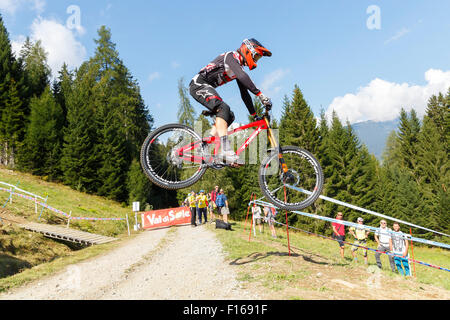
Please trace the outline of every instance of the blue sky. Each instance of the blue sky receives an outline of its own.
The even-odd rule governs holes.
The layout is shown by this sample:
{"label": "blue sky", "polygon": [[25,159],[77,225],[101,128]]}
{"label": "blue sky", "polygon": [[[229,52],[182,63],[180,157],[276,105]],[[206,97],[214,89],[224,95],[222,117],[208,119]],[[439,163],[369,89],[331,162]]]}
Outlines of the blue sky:
{"label": "blue sky", "polygon": [[[422,114],[429,96],[450,87],[450,18],[450,2],[446,0],[422,1],[349,1],[151,1],[137,0],[123,1],[101,0],[92,1],[40,0],[0,0],[0,9],[15,49],[19,47],[26,35],[36,39],[41,38],[51,58],[50,65],[58,65],[64,59],[74,68],[94,54],[97,29],[102,25],[109,27],[122,59],[140,84],[143,97],[156,121],[156,126],[175,121],[178,105],[177,80],[184,76],[186,85],[199,70],[220,53],[237,49],[244,38],[255,37],[273,52],[273,57],[261,59],[257,69],[249,73],[257,86],[274,101],[274,115],[279,118],[284,95],[290,96],[296,83],[299,87],[317,117],[322,107],[329,114],[334,108],[341,118],[354,122],[369,120],[382,121],[394,118],[401,107],[414,107]],[[232,82],[217,90],[235,112],[239,122],[246,122],[247,111],[239,96],[237,85]],[[71,30],[66,22],[71,15],[67,10],[72,4],[80,8],[80,28]],[[379,7],[380,29],[368,29],[367,22],[375,12],[366,10],[372,5]],[[192,99],[197,114],[204,108]]]}

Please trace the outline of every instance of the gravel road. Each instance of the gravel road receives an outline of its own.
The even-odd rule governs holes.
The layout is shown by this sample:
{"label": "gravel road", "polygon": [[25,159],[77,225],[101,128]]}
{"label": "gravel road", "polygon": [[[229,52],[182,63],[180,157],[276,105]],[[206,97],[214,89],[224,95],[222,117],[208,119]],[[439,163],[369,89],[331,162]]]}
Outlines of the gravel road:
{"label": "gravel road", "polygon": [[142,300],[171,300],[175,299],[202,300],[258,299],[257,295],[251,293],[240,287],[239,283],[236,279],[235,270],[225,260],[220,242],[216,239],[214,233],[203,226],[195,228],[188,226],[183,226],[171,229],[163,229],[143,232],[133,239],[126,242],[116,249],[101,256],[68,267],[64,270],[54,275],[1,295],[0,299],[29,300],[114,300],[118,299],[123,300],[135,299]]}

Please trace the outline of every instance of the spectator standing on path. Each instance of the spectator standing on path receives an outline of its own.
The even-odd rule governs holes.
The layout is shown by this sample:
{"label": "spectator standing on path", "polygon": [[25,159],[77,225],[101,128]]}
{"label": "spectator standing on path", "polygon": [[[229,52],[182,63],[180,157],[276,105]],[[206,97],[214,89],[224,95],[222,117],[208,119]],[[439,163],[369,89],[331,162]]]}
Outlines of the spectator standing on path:
{"label": "spectator standing on path", "polygon": [[220,193],[217,196],[216,200],[216,204],[218,209],[218,213],[221,215],[223,215],[223,220],[226,224],[228,221],[229,208],[227,198],[225,194],[223,189],[220,189]]}
{"label": "spectator standing on path", "polygon": [[216,200],[217,196],[219,193],[219,186],[215,186],[215,189],[211,191],[210,196],[209,209],[210,207],[210,219],[211,223],[216,219],[214,211],[217,210]]}
{"label": "spectator standing on path", "polygon": [[274,208],[264,207],[264,213],[266,222],[267,221],[271,231],[272,238],[277,238],[274,225],[274,220],[276,215],[276,211]]}
{"label": "spectator standing on path", "polygon": [[[375,252],[375,257],[377,265],[381,270],[382,266],[382,265],[380,257],[382,252],[390,253],[390,249],[391,231],[387,226],[387,222],[385,220],[381,220],[380,223],[380,229],[375,232],[375,239],[378,245],[377,250],[381,252]],[[388,257],[392,272],[396,272],[396,268],[393,257],[389,255]]]}
{"label": "spectator standing on path", "polygon": [[400,227],[399,223],[395,222],[394,221],[393,228],[395,232],[391,234],[390,243],[390,251],[397,256],[394,257],[394,262],[397,268],[398,272],[402,275],[406,276],[410,276],[410,271],[408,257],[408,242],[406,237],[404,233],[400,231]]}
{"label": "spectator standing on path", "polygon": [[[345,244],[344,246],[345,232],[345,226],[342,224],[338,224],[340,223],[333,222],[332,225],[333,231],[333,235],[339,244],[341,258],[344,259],[344,252]],[[341,220],[343,219],[343,215],[342,212],[338,212],[336,219]]]}
{"label": "spectator standing on path", "polygon": [[207,223],[207,211],[208,201],[206,196],[204,190],[200,190],[200,194],[196,198],[198,209],[197,211],[199,220],[199,224],[202,224],[202,217],[204,217],[204,223]]}
{"label": "spectator standing on path", "polygon": [[261,209],[258,205],[254,205],[252,208],[253,225],[255,229],[257,223],[259,226],[259,232],[262,233],[262,228],[261,213]]}
{"label": "spectator standing on path", "polygon": [[196,195],[194,191],[191,191],[191,194],[188,196],[187,201],[190,209],[191,217],[191,226],[195,227],[196,225],[197,227],[196,220],[196,213],[197,209],[196,204]]}
{"label": "spectator standing on path", "polygon": [[[368,235],[370,232],[362,227],[360,228],[351,227],[349,230],[350,234],[355,238],[354,244],[352,247],[352,255],[354,259],[355,262],[358,262],[357,258],[356,253],[359,247],[357,246],[362,246],[366,247],[367,245],[367,239]],[[363,249],[364,257],[365,264],[368,264],[367,249]],[[357,219],[357,223],[361,225],[363,224],[364,219],[360,217]]]}

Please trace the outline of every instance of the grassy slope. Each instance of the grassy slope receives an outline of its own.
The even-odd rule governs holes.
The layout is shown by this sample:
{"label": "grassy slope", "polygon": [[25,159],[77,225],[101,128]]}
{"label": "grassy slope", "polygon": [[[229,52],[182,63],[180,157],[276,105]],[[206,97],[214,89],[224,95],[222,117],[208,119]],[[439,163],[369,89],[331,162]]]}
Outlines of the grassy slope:
{"label": "grassy slope", "polygon": [[[22,189],[41,196],[45,198],[48,194],[48,199],[47,203],[52,207],[61,210],[66,213],[72,212],[72,217],[114,217],[125,218],[126,214],[130,215],[131,211],[130,208],[124,208],[116,202],[99,197],[75,191],[69,187],[59,184],[46,182],[37,177],[30,175],[4,169],[0,169],[0,181],[16,185]],[[109,236],[115,236],[122,234],[126,231],[126,222],[122,221],[117,222],[113,221],[104,222],[78,221],[71,221],[70,226],[84,231],[96,233]],[[13,204],[9,204],[5,207],[10,213],[24,217],[28,220],[38,222],[38,218],[40,213],[40,208],[38,208],[38,214],[35,213],[34,203],[25,199],[14,197]],[[67,219],[62,216],[44,209],[42,216],[41,222],[55,224],[67,224]],[[8,198],[9,193],[0,191],[0,206],[2,206]]]}
{"label": "grassy slope", "polygon": [[[74,250],[73,245],[48,239],[39,234],[34,234],[16,227],[4,219],[5,224],[0,226],[0,292],[8,289],[56,272],[68,265],[93,257],[119,245],[120,241],[98,246],[94,246],[81,250]],[[16,185],[22,189],[44,197],[48,196],[48,205],[68,213],[72,210],[72,217],[123,217],[132,210],[124,208],[116,202],[99,197],[77,192],[68,187],[59,184],[46,182],[37,177],[0,168],[0,181]],[[104,221],[95,222],[89,221],[71,222],[70,226],[84,231],[126,239],[128,238],[126,222]],[[0,216],[17,218],[19,220],[38,222],[40,207],[35,214],[34,202],[14,196],[12,204],[8,203],[5,208],[0,210]],[[64,217],[44,210],[40,222],[45,223],[66,225],[67,221]],[[0,191],[0,208],[4,205],[8,198],[8,193]],[[134,219],[132,217],[129,224],[133,223]]]}
{"label": "grassy slope", "polygon": [[[387,255],[382,255],[383,271],[379,271],[375,263],[374,253],[369,251],[369,266],[364,266],[362,253],[358,252],[359,263],[353,263],[351,257],[350,246],[346,246],[345,253],[345,260],[341,260],[336,242],[297,232],[290,231],[291,257],[288,254],[286,230],[277,228],[278,240],[271,239],[267,225],[263,234],[252,235],[249,243],[249,226],[244,230],[245,224],[238,221],[234,227],[235,232],[227,232],[223,230],[214,230],[223,244],[231,264],[237,267],[239,274],[239,280],[243,281],[245,285],[262,293],[264,298],[271,299],[450,299],[450,273],[424,266],[416,265],[417,278],[405,278],[395,274],[390,271]],[[450,267],[450,251],[441,249],[433,249],[414,246],[415,259],[444,267]],[[370,242],[369,247],[373,248],[374,244]]]}

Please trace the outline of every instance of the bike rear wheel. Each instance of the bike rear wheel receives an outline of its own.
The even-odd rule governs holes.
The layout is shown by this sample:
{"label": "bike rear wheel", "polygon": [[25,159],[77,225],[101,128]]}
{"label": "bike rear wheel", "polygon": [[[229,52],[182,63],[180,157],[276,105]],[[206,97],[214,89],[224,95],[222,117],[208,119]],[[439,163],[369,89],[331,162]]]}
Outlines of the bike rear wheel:
{"label": "bike rear wheel", "polygon": [[204,174],[207,168],[203,161],[197,161],[204,156],[204,149],[201,143],[201,138],[193,129],[181,124],[170,124],[161,127],[152,132],[146,139],[141,147],[140,160],[142,169],[150,181],[162,188],[170,190],[175,190],[189,187],[197,182]]}
{"label": "bike rear wheel", "polygon": [[301,210],[313,204],[321,194],[324,180],[322,168],[316,158],[309,152],[300,148],[292,146],[282,148],[282,156],[288,168],[288,172],[284,173],[279,162],[278,152],[272,152],[262,163],[259,172],[259,182],[261,190],[265,197],[277,207],[284,210]]}

